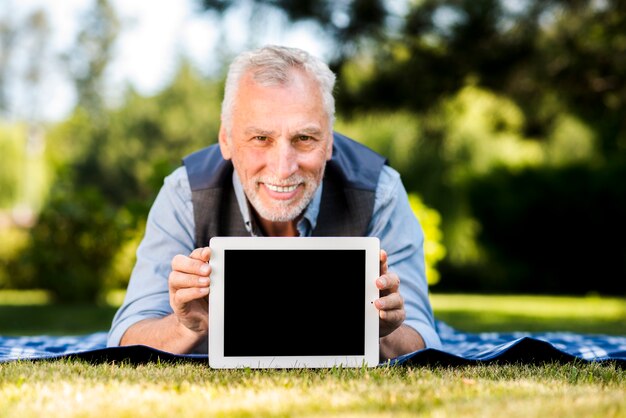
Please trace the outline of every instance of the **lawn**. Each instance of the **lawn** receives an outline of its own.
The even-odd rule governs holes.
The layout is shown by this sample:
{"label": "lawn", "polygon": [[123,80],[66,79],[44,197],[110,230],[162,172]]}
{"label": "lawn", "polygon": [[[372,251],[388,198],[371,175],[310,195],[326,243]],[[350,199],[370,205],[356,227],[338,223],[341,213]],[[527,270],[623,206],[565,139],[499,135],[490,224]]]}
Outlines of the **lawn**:
{"label": "lawn", "polygon": [[582,333],[597,333],[613,335],[626,335],[626,298],[590,296],[584,297],[517,295],[478,295],[456,294],[434,294],[431,298],[436,317],[454,327],[467,332],[546,331],[568,331]]}
{"label": "lawn", "polygon": [[[15,362],[0,364],[0,417],[144,417],[232,416],[237,417],[361,417],[445,416],[500,417],[626,417],[626,371],[609,364],[602,365],[585,363],[532,365],[484,365],[449,368],[436,366],[424,367],[382,367],[371,369],[271,370],[213,370],[202,364],[166,363],[135,366],[128,364],[110,364],[90,365],[79,361],[63,360],[47,362]],[[626,307],[623,299],[594,297],[580,298],[521,296],[438,295],[431,297],[438,318],[459,329],[467,331],[562,330],[626,335]],[[109,299],[109,304],[68,307],[51,305],[47,296],[40,292],[12,294],[0,292],[0,335],[82,333],[106,330],[120,298]]]}
{"label": "lawn", "polygon": [[[583,297],[516,295],[432,294],[431,299],[436,318],[460,330],[468,332],[509,331],[568,331],[586,333],[600,333],[612,335],[626,335],[626,298],[592,296]],[[62,305],[51,304],[49,295],[42,291],[6,291],[0,291],[0,335],[36,335],[40,334],[59,335],[80,334],[108,330],[115,312],[123,299],[123,291],[111,292],[104,301],[98,304]]]}
{"label": "lawn", "polygon": [[399,368],[268,371],[216,371],[202,365],[180,364],[176,365],[156,364],[136,367],[122,364],[92,366],[73,361],[58,361],[46,364],[16,363],[0,365],[0,416],[23,417],[184,417],[211,416],[236,417],[400,417],[408,416],[448,417],[626,417],[626,377],[624,372],[608,366],[588,365],[556,366],[478,366],[454,368],[429,367]]}
{"label": "lawn", "polygon": [[16,291],[6,290],[0,292],[0,335],[65,335],[84,334],[99,331],[108,330],[116,310],[122,300],[114,295],[110,300],[97,304],[60,305],[51,303],[51,297],[44,291]]}

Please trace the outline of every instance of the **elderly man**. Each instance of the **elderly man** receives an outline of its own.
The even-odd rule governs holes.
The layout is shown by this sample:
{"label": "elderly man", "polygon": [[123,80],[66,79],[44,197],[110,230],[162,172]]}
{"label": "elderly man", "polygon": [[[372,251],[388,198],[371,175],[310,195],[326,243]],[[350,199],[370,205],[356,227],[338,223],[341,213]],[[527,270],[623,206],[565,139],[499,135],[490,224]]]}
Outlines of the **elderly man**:
{"label": "elderly man", "polygon": [[[206,352],[208,331],[208,294],[210,290],[209,239],[216,235],[289,236],[378,236],[381,242],[381,276],[375,281],[381,296],[374,303],[379,312],[381,361],[426,347],[439,347],[424,271],[423,232],[411,209],[398,173],[387,165],[384,158],[354,141],[334,132],[334,75],[324,63],[300,49],[270,46],[239,55],[230,66],[223,99],[219,143],[184,158],[184,165],[167,177],[149,215],[144,238],[137,251],[137,261],[131,277],[125,301],[114,318],[108,341],[108,346],[142,344],[174,353]],[[342,301],[332,297],[333,285],[320,278],[319,286],[327,286],[329,298],[319,308],[328,309]]]}

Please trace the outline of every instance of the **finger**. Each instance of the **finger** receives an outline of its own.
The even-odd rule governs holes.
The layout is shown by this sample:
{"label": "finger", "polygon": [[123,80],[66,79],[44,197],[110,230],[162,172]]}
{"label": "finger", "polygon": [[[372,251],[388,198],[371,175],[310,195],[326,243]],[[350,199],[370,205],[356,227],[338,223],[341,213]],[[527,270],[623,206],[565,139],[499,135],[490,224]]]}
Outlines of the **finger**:
{"label": "finger", "polygon": [[193,259],[196,259],[201,261],[208,262],[209,261],[211,252],[210,247],[200,247],[202,248],[197,248],[193,250],[189,257]]}
{"label": "finger", "polygon": [[400,309],[404,309],[403,304],[403,299],[399,293],[393,293],[375,300],[374,303],[375,307],[379,310],[383,310],[390,311]]}
{"label": "finger", "polygon": [[388,269],[388,263],[387,265],[388,257],[386,251],[381,249],[380,252],[380,275],[386,274]]}
{"label": "finger", "polygon": [[196,287],[208,287],[210,284],[210,278],[206,276],[202,276],[185,273],[177,271],[172,271],[169,276],[168,280],[170,289],[176,290],[178,289]]}
{"label": "finger", "polygon": [[210,288],[208,287],[196,288],[198,287],[188,288],[180,289],[171,294],[171,303],[173,306],[181,306],[189,303],[196,300],[204,298],[209,294]]}
{"label": "finger", "polygon": [[402,309],[398,309],[396,310],[383,310],[379,311],[379,319],[389,324],[401,324],[405,319],[405,311]]}
{"label": "finger", "polygon": [[192,274],[200,276],[208,276],[210,272],[210,265],[206,262],[202,260],[196,259],[179,254],[175,256],[172,260],[171,266],[173,271],[177,271],[185,273]]}
{"label": "finger", "polygon": [[392,272],[387,273],[382,275],[376,280],[376,285],[379,290],[394,293],[398,291],[400,283],[400,279],[398,275]]}

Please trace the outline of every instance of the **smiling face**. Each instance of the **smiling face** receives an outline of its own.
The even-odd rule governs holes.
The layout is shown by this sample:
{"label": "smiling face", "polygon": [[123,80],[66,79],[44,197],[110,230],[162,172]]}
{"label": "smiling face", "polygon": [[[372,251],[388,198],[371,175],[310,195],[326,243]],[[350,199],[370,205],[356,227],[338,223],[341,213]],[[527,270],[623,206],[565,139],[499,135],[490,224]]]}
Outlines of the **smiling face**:
{"label": "smiling face", "polygon": [[324,111],[320,88],[313,79],[301,70],[293,69],[290,73],[290,79],[286,84],[266,86],[256,83],[251,73],[243,74],[235,98],[229,136],[227,127],[223,125],[220,130],[220,146],[223,157],[231,160],[240,179],[247,197],[268,232],[268,223],[278,223],[291,222],[293,226],[311,200],[323,177],[326,161],[332,156],[332,137],[328,114]]}

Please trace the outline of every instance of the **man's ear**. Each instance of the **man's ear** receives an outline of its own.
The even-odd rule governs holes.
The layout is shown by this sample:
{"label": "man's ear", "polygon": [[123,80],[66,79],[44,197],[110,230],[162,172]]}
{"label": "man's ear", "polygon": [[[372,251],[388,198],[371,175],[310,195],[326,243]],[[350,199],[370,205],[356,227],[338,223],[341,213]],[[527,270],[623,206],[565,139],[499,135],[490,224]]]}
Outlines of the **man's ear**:
{"label": "man's ear", "polygon": [[223,122],[220,127],[219,136],[219,143],[220,149],[222,156],[225,160],[231,160],[230,142],[226,128]]}
{"label": "man's ear", "polygon": [[326,160],[328,161],[332,158],[333,142],[333,131],[331,131],[329,137],[327,144],[326,153]]}

